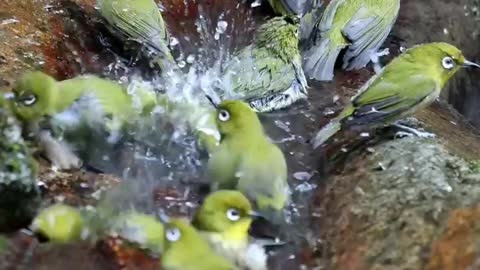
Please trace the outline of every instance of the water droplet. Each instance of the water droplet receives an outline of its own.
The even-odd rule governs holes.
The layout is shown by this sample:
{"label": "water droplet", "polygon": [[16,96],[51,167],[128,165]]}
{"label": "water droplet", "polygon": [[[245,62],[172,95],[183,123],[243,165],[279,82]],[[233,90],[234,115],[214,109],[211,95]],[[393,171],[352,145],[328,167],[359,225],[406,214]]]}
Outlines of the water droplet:
{"label": "water droplet", "polygon": [[189,55],[186,60],[188,62],[186,63],[193,64],[195,60],[195,56],[193,55]]}
{"label": "water droplet", "polygon": [[253,8],[261,6],[261,2],[262,4],[261,0],[255,0],[251,5],[252,9]]}
{"label": "water droplet", "polygon": [[170,40],[170,46],[174,47],[175,46],[179,44],[179,42],[177,38],[173,37],[171,37]]}
{"label": "water droplet", "polygon": [[370,137],[370,134],[367,132],[362,132],[360,135],[360,137],[365,138]]}
{"label": "water droplet", "polygon": [[295,172],[293,175],[294,178],[298,180],[305,181],[307,181],[311,179],[312,176],[313,175],[307,172]]}

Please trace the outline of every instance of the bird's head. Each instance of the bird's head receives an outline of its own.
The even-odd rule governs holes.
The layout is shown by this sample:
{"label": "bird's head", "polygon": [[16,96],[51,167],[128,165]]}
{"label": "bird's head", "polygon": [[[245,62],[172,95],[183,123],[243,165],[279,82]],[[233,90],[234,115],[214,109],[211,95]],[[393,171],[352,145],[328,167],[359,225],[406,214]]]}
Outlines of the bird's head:
{"label": "bird's head", "polygon": [[173,249],[177,248],[181,249],[189,247],[189,249],[202,248],[197,246],[204,244],[200,234],[196,231],[194,227],[190,225],[186,219],[178,218],[171,218],[168,222],[164,224],[165,228],[164,234],[165,248],[166,252]]}
{"label": "bird's head", "polygon": [[219,131],[222,137],[229,136],[234,136],[238,134],[246,136],[249,135],[256,135],[260,133],[263,134],[263,129],[261,123],[256,114],[250,107],[247,103],[239,100],[226,100],[218,104],[213,104],[216,108],[216,123]]}
{"label": "bird's head", "polygon": [[194,219],[193,224],[198,228],[202,230],[224,234],[226,238],[241,240],[245,239],[248,235],[248,231],[252,222],[252,217],[258,215],[252,210],[252,206],[250,202],[241,192],[232,190],[219,190],[209,195],[204,201]]}
{"label": "bird's head", "polygon": [[55,96],[58,90],[55,79],[45,73],[36,71],[37,72],[27,72],[20,77],[13,88],[13,97],[10,99],[13,112],[22,121],[33,121],[48,115],[53,109]]}
{"label": "bird's head", "polygon": [[412,61],[421,70],[426,71],[438,81],[442,87],[446,84],[449,79],[462,67],[475,67],[480,68],[480,65],[477,64],[466,59],[461,50],[451,44],[439,42],[440,43],[432,43],[420,45],[412,48],[407,51],[409,61]]}

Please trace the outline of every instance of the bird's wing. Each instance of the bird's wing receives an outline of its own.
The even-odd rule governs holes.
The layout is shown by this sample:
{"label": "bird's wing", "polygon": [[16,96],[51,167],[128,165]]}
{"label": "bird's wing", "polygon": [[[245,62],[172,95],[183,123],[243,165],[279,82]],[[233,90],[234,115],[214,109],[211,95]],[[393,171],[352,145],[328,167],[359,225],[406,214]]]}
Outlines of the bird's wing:
{"label": "bird's wing", "polygon": [[123,33],[124,35],[161,53],[167,53],[166,48],[166,44],[168,36],[163,19],[159,10],[154,1],[150,0],[132,1],[107,1],[103,0],[102,5],[101,12],[113,26],[117,30]]}
{"label": "bird's wing", "polygon": [[274,147],[262,149],[264,147],[258,147],[255,152],[257,152],[248,158],[242,160],[241,169],[240,168],[241,174],[237,188],[249,196],[255,198],[258,207],[262,208],[270,206],[274,209],[282,209],[288,198],[287,169],[283,155],[279,149]]}
{"label": "bird's wing", "polygon": [[352,100],[353,112],[350,117],[345,120],[348,125],[360,125],[369,124],[371,125],[384,123],[397,118],[428,99],[433,95],[439,91],[440,86],[433,80],[427,76],[419,75],[415,75],[407,79],[408,81],[400,83],[392,83],[387,80],[383,80],[381,77],[371,84],[369,88]]}
{"label": "bird's wing", "polygon": [[351,69],[358,69],[363,67],[370,62],[371,56],[372,53],[376,53],[386,39],[392,28],[397,16],[399,5],[395,6],[391,0],[392,5],[383,5],[383,9],[373,7],[361,6],[355,14],[349,21],[343,29],[343,33],[351,43],[344,57],[344,68]]}
{"label": "bird's wing", "polygon": [[237,183],[237,178],[236,173],[238,162],[236,151],[232,151],[230,146],[225,144],[219,146],[212,154],[208,162],[207,169],[207,175],[208,179],[215,188],[214,189],[220,188],[221,189],[230,189],[234,188]]}
{"label": "bird's wing", "polygon": [[328,31],[332,26],[334,21],[337,10],[340,6],[346,2],[346,0],[332,0],[327,6],[322,16],[322,18],[317,28],[322,32]]}
{"label": "bird's wing", "polygon": [[229,86],[233,92],[247,98],[259,97],[278,92],[284,91],[290,87],[296,78],[296,74],[293,65],[286,63],[282,60],[271,55],[264,49],[255,49],[255,53],[250,45],[243,50],[233,59],[229,63],[225,69],[225,77]]}

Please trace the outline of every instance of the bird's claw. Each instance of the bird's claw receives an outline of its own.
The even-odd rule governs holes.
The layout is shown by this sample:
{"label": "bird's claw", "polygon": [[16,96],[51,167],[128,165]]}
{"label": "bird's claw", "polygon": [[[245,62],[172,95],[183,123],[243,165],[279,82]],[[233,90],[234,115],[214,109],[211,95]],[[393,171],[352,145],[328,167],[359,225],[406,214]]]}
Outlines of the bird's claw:
{"label": "bird's claw", "polygon": [[370,59],[373,65],[374,70],[376,74],[379,74],[383,69],[383,68],[380,63],[380,57],[389,55],[390,53],[390,52],[389,48],[386,48],[380,51],[372,51],[370,55]]}
{"label": "bird's claw", "polygon": [[395,124],[394,126],[404,131],[398,131],[394,136],[394,138],[400,138],[407,137],[416,136],[420,138],[435,138],[436,136],[435,134],[428,132],[417,130],[417,129],[402,125],[398,124]]}
{"label": "bird's claw", "polygon": [[380,51],[376,52],[377,57],[379,57],[386,56],[390,54],[390,52],[389,48],[386,48]]}
{"label": "bird's claw", "polygon": [[395,139],[397,139],[407,137],[413,137],[414,134],[407,132],[403,131],[399,131],[395,133],[394,138]]}

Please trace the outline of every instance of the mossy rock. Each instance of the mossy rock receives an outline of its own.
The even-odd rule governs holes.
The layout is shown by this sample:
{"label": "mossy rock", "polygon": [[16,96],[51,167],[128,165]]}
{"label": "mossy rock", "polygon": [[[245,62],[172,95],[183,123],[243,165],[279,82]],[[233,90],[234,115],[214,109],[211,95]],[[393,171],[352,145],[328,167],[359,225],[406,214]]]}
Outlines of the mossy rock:
{"label": "mossy rock", "polygon": [[21,129],[17,122],[8,109],[4,100],[0,98],[0,231],[8,231],[17,229],[29,223],[34,214],[40,198],[38,189],[35,177],[38,165],[33,158],[22,137]]}

